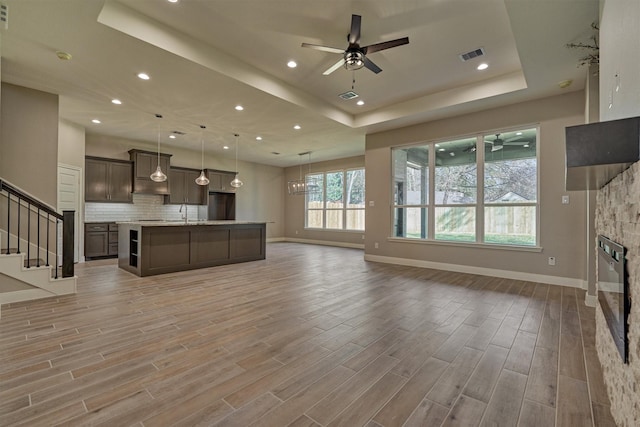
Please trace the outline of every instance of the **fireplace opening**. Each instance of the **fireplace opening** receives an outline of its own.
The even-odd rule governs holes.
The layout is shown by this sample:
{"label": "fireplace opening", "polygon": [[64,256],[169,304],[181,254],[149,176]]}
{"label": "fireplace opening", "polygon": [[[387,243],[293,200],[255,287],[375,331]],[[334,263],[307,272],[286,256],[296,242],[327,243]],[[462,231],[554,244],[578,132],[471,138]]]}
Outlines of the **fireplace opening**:
{"label": "fireplace opening", "polygon": [[629,293],[628,277],[625,264],[625,248],[621,245],[608,239],[607,237],[599,235],[597,240],[598,262],[597,266],[598,288],[598,299],[612,337],[624,363],[628,363],[628,316],[631,303]]}

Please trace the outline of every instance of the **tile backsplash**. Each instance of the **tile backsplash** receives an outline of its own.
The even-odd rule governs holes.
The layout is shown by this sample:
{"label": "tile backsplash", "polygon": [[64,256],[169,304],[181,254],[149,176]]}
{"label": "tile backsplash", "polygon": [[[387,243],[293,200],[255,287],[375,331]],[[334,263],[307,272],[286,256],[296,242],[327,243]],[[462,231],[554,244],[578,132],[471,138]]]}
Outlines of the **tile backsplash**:
{"label": "tile backsplash", "polygon": [[[165,205],[163,196],[157,195],[133,194],[133,203],[91,203],[87,202],[85,205],[85,222],[105,222],[135,220],[146,219],[181,220],[184,212],[179,212],[181,205]],[[198,205],[187,205],[188,220],[207,219],[198,217]]]}

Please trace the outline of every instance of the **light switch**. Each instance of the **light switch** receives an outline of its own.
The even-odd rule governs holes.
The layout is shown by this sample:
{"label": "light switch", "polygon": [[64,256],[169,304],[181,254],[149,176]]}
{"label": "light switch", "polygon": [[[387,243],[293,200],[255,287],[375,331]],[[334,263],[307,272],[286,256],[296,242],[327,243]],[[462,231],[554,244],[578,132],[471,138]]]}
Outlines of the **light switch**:
{"label": "light switch", "polygon": [[563,195],[562,198],[562,204],[569,204],[569,196],[567,195]]}

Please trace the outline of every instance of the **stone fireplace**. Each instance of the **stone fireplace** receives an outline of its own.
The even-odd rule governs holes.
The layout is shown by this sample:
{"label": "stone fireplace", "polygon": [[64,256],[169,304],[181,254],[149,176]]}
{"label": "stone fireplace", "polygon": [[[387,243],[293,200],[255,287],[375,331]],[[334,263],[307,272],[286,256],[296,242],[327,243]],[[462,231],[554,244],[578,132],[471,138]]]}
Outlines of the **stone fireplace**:
{"label": "stone fireplace", "polygon": [[628,339],[629,345],[628,364],[624,364],[612,337],[599,304],[596,310],[596,345],[608,394],[611,402],[611,412],[618,426],[635,426],[640,425],[640,345],[640,162],[637,162],[598,191],[595,224],[597,234],[604,235],[624,246],[627,250],[626,259],[631,306],[628,318]]}

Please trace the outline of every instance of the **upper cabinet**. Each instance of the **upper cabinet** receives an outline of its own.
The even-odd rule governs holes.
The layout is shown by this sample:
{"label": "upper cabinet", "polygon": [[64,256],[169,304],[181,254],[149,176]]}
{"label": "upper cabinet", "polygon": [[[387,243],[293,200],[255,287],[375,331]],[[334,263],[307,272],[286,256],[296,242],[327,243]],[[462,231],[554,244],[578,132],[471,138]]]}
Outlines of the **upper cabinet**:
{"label": "upper cabinet", "polygon": [[134,167],[133,178],[133,193],[168,195],[170,194],[169,186],[170,177],[169,174],[170,160],[171,154],[160,153],[160,166],[162,170],[169,178],[163,182],[155,182],[151,180],[150,175],[155,172],[158,165],[158,153],[141,150],[134,149],[129,150],[130,158],[133,162]]}
{"label": "upper cabinet", "polygon": [[170,194],[165,197],[165,203],[172,204],[181,204],[185,203],[194,205],[206,204],[205,192],[208,188],[205,186],[201,186],[195,183],[195,179],[200,175],[200,171],[186,168],[171,167],[169,170],[169,183]]}
{"label": "upper cabinet", "polygon": [[85,162],[85,202],[117,202],[132,203],[132,162],[94,157],[86,157]]}
{"label": "upper cabinet", "polygon": [[229,184],[235,179],[235,172],[223,171],[209,169],[207,171],[207,175],[210,181],[208,191],[213,192],[235,192],[236,188],[233,187]]}

